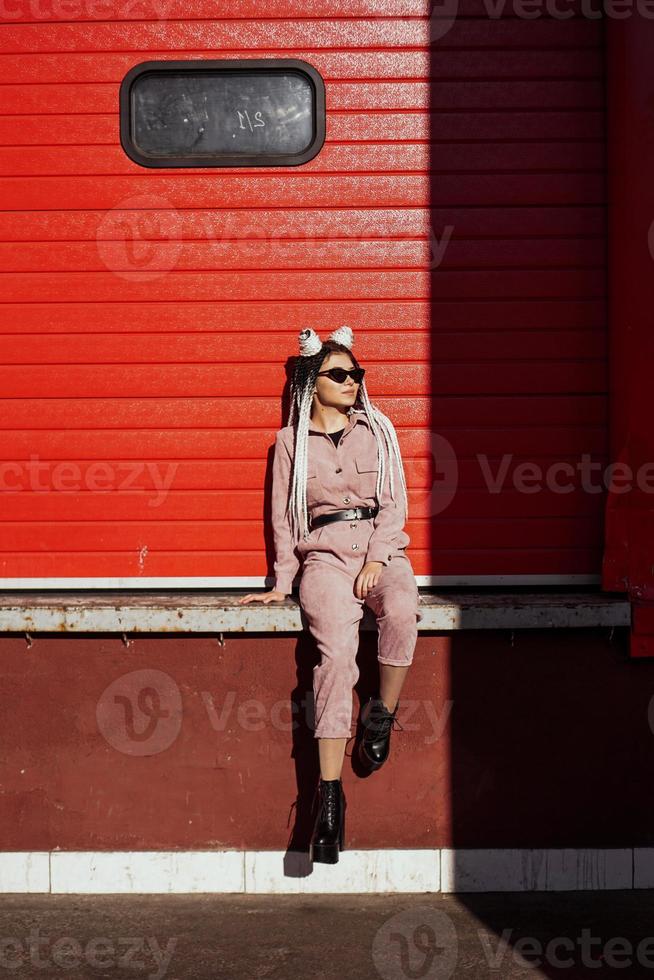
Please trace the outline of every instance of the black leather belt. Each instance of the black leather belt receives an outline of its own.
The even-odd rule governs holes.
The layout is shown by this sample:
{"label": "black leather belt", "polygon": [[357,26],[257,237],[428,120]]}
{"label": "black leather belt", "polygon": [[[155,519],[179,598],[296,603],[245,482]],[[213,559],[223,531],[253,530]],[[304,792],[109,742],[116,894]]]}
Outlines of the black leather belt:
{"label": "black leather belt", "polygon": [[379,507],[357,507],[344,510],[340,510],[318,517],[310,522],[312,530],[322,525],[336,521],[345,520],[368,519],[373,518],[378,513]]}

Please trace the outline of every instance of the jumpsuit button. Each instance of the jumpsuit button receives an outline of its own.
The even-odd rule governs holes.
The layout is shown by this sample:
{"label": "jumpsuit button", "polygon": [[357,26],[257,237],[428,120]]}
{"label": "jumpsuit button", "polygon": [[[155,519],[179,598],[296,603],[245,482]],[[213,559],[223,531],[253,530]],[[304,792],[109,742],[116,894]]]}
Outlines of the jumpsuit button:
{"label": "jumpsuit button", "polygon": [[342,468],[337,468],[335,471],[337,474],[342,472]]}
{"label": "jumpsuit button", "polygon": [[353,543],[355,544],[352,544],[352,550],[357,550],[359,546],[357,543]]}
{"label": "jumpsuit button", "polygon": [[388,557],[388,561],[392,560],[392,555],[389,555]]}
{"label": "jumpsuit button", "polygon": [[349,503],[351,498],[350,498],[346,496],[346,497],[343,498],[343,502],[347,504],[348,503]]}
{"label": "jumpsuit button", "polygon": [[357,525],[357,523],[356,522],[352,522],[350,525],[350,529],[356,529]]}

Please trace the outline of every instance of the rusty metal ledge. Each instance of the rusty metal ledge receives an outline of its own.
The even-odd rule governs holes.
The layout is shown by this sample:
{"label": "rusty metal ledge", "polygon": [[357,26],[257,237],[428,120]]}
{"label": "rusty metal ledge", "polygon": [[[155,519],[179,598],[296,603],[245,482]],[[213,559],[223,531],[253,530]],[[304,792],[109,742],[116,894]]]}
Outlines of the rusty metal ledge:
{"label": "rusty metal ledge", "polygon": [[[239,605],[237,599],[248,590],[221,591],[206,589],[186,592],[182,590],[142,591],[136,590],[14,591],[0,592],[0,632],[133,633],[297,633],[306,628],[306,622],[295,596],[281,603]],[[630,626],[631,620],[630,602],[622,593],[608,593],[595,590],[522,592],[503,590],[431,590],[420,590],[420,632],[486,629],[563,628]],[[376,622],[370,610],[366,608],[361,629],[376,629]]]}

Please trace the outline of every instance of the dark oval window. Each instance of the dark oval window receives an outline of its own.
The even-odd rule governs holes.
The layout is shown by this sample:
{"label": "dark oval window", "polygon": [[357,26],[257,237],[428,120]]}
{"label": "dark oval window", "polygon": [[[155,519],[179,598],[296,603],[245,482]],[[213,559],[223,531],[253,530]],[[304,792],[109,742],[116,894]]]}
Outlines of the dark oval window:
{"label": "dark oval window", "polygon": [[291,166],[307,162],[319,152],[325,137],[325,96],[323,79],[311,65],[294,59],[234,60],[145,62],[131,69],[122,81],[120,93],[121,144],[129,157],[139,164],[152,167],[225,166]]}

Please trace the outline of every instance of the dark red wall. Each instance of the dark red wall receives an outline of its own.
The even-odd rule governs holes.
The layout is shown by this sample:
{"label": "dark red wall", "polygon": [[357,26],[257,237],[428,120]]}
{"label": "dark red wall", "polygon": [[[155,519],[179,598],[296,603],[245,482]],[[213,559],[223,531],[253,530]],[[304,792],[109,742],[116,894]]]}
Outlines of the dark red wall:
{"label": "dark red wall", "polygon": [[[157,636],[137,638],[126,648],[119,638],[46,636],[28,646],[22,636],[0,640],[2,782],[0,801],[1,850],[66,849],[300,849],[307,845],[308,809],[317,778],[317,753],[305,699],[317,655],[310,641],[293,636],[228,638],[222,649],[214,638]],[[380,772],[362,778],[346,757],[343,774],[348,803],[349,848],[645,845],[653,840],[654,736],[648,722],[648,703],[654,692],[654,663],[626,660],[627,632],[602,630],[516,631],[470,632],[420,637],[398,715],[406,730],[393,732],[392,758]],[[375,679],[375,634],[361,640],[359,693],[365,697]],[[262,706],[262,730],[248,730],[238,712],[250,698]],[[232,705],[223,729],[211,724],[210,698],[217,714]],[[297,704],[297,730],[289,730],[291,703]],[[432,718],[447,722],[439,737]]]}
{"label": "dark red wall", "polygon": [[607,20],[607,126],[609,206],[609,285],[611,458],[622,466],[606,502],[606,539],[602,583],[605,589],[627,591],[633,603],[631,655],[651,658],[654,654],[654,443],[652,424],[651,367],[654,356],[654,342],[651,325],[654,296],[654,193],[651,176],[654,160],[654,80],[650,71],[654,54],[654,24],[651,19],[633,16],[624,20]]}

